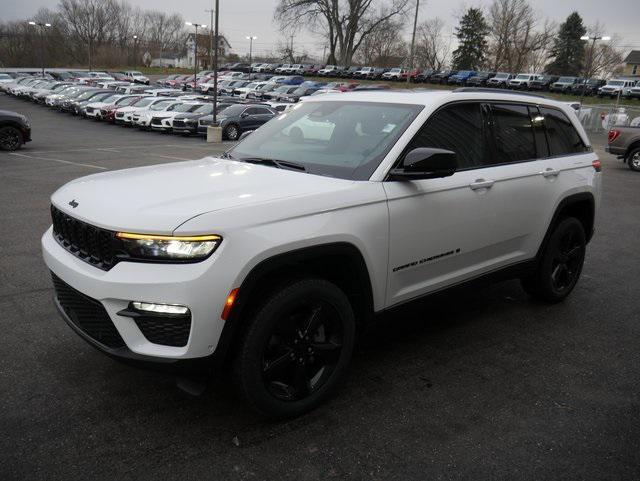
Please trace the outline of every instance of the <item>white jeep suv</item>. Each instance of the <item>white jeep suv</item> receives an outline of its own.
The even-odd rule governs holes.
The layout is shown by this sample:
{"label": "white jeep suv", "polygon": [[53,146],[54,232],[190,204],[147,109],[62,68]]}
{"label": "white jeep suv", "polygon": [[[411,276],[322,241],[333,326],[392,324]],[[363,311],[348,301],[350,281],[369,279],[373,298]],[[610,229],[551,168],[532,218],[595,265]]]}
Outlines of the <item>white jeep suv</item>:
{"label": "white jeep suv", "polygon": [[530,295],[552,303],[563,300],[578,283],[600,196],[600,163],[571,107],[532,95],[461,90],[449,92],[360,92],[314,96],[259,128],[221,157],[101,173],[71,181],[52,194],[52,225],[42,237],[43,256],[53,278],[56,307],[72,329],[97,349],[124,361],[205,372],[229,368],[243,398],[260,411],[274,417],[296,416],[323,402],[345,376],[358,329],[375,314],[442,289],[480,278],[517,277]]}

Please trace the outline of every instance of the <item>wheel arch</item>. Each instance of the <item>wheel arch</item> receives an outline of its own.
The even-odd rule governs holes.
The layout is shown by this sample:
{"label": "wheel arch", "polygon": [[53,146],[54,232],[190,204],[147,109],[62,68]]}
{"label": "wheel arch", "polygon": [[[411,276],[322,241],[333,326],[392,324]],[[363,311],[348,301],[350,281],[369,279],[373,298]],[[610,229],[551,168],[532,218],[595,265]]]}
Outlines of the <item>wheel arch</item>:
{"label": "wheel arch", "polygon": [[373,316],[373,288],[368,268],[361,252],[356,246],[348,242],[336,242],[297,249],[275,255],[261,261],[246,275],[238,289],[235,303],[230,315],[226,321],[216,351],[217,359],[226,360],[233,350],[230,348],[240,336],[258,300],[264,298],[288,280],[306,277],[319,277],[334,283],[344,291],[353,307],[357,325],[360,330]]}
{"label": "wheel arch", "polygon": [[594,195],[590,192],[580,192],[568,196],[562,199],[556,208],[548,227],[545,235],[537,253],[536,260],[540,258],[555,228],[561,220],[567,217],[575,217],[581,222],[584,228],[587,241],[588,243],[591,239],[594,231],[595,213],[596,204]]}
{"label": "wheel arch", "polygon": [[627,148],[624,156],[625,162],[628,162],[631,152],[637,148],[640,148],[640,137],[635,139],[631,142]]}

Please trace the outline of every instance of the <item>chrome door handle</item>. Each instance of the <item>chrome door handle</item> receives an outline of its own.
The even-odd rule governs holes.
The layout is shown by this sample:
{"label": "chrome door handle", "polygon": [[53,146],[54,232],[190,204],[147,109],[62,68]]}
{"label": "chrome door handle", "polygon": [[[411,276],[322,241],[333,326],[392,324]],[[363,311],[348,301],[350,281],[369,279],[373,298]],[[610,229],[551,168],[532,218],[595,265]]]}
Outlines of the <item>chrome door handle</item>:
{"label": "chrome door handle", "polygon": [[469,185],[469,186],[472,190],[487,189],[491,188],[495,182],[495,181],[492,180],[478,179],[476,181],[470,184]]}
{"label": "chrome door handle", "polygon": [[546,178],[558,176],[559,175],[559,171],[552,168],[548,168],[541,172],[540,173],[541,175]]}

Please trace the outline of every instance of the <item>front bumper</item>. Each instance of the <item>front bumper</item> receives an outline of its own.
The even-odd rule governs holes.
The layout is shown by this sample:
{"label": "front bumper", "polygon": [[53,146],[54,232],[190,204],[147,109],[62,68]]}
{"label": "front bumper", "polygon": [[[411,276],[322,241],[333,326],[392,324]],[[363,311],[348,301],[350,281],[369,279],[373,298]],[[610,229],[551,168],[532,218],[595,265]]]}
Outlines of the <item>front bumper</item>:
{"label": "front bumper", "polygon": [[[42,236],[43,258],[50,271],[63,282],[83,295],[101,304],[125,345],[123,351],[119,346],[117,352],[94,340],[92,344],[109,354],[120,357],[142,357],[149,361],[162,363],[187,359],[205,358],[214,354],[225,324],[220,315],[233,281],[218,273],[213,272],[211,268],[223,246],[209,258],[199,263],[187,264],[163,264],[132,262],[120,262],[108,271],[101,270],[76,257],[61,246],[53,236],[51,227]],[[191,325],[186,345],[179,347],[152,343],[146,337],[133,319],[119,313],[128,308],[130,301],[137,301],[185,305],[191,310]]]}

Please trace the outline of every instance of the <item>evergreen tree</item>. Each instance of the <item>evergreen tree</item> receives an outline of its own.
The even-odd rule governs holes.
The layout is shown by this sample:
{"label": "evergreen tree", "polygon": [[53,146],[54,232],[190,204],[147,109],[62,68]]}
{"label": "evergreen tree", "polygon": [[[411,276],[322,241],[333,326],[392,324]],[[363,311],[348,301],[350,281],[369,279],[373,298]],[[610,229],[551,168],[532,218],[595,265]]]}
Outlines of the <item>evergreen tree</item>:
{"label": "evergreen tree", "polygon": [[581,17],[577,12],[573,12],[567,18],[565,22],[560,25],[558,33],[553,43],[550,56],[553,60],[547,65],[546,69],[548,73],[558,75],[577,75],[582,71],[585,57],[585,44],[580,38],[586,33],[586,29],[584,25]]}
{"label": "evergreen tree", "polygon": [[458,47],[453,53],[453,68],[460,70],[476,70],[483,66],[486,59],[488,42],[487,39],[490,29],[481,10],[477,8],[469,8],[460,21],[459,25],[456,29],[456,35],[458,39]]}

